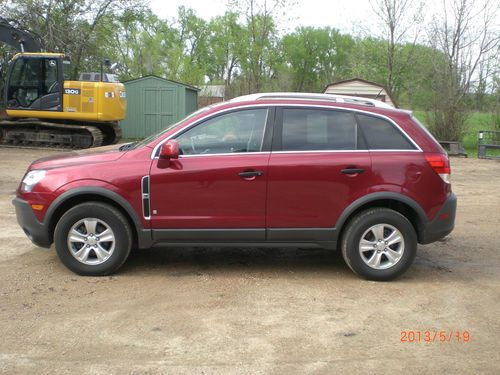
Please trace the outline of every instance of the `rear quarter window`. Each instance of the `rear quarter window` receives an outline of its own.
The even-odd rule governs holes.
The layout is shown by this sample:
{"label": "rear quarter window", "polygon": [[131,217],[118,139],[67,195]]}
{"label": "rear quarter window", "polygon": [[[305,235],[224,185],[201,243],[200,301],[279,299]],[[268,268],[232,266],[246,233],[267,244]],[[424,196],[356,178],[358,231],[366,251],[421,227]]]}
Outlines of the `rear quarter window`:
{"label": "rear quarter window", "polygon": [[416,149],[415,147],[400,130],[388,121],[377,117],[367,115],[357,114],[357,121],[366,141],[368,148],[374,150],[412,150]]}

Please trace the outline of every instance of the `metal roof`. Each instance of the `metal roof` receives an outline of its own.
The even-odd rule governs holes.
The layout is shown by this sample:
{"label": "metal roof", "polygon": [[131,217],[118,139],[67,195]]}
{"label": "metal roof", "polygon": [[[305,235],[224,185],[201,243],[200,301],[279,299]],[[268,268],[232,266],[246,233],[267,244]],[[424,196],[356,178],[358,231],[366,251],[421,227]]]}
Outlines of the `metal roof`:
{"label": "metal roof", "polygon": [[176,84],[178,84],[184,86],[189,89],[195,91],[200,91],[200,89],[196,87],[183,83],[169,79],[168,79],[154,75],[150,74],[152,75],[148,75],[141,77],[122,82],[125,84],[135,83],[135,82],[151,78],[157,79],[170,82]]}

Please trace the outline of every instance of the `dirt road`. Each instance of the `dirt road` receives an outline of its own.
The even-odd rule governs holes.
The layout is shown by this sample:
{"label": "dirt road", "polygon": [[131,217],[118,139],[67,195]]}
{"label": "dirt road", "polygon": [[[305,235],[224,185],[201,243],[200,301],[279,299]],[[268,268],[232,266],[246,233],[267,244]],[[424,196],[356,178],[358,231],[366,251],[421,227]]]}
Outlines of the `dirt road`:
{"label": "dirt road", "polygon": [[[32,245],[17,225],[11,199],[29,161],[55,152],[0,148],[0,372],[11,374],[84,374],[240,374],[348,373],[439,373],[498,374],[500,359],[498,344],[500,337],[500,162],[469,159],[452,159],[453,187],[459,199],[456,229],[445,241],[419,248],[415,264],[402,278],[389,284],[360,280],[345,265],[340,254],[318,250],[256,249],[157,249],[133,252],[122,271],[116,276],[99,278],[75,276],[60,263],[53,248],[45,251]],[[401,331],[421,331],[420,342],[400,343]],[[470,342],[463,342],[463,331],[470,333]],[[444,330],[445,342],[439,342],[439,332]],[[429,331],[430,342],[425,342],[425,331]],[[457,330],[462,341],[457,342]]]}

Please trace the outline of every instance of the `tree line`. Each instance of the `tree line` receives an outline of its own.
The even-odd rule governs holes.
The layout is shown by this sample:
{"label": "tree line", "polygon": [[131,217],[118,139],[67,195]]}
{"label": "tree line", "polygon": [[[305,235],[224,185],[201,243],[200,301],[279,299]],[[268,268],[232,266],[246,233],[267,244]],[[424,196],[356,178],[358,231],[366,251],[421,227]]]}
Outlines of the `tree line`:
{"label": "tree line", "polygon": [[[294,4],[286,0],[229,0],[226,13],[208,20],[203,18],[192,9],[180,6],[175,16],[165,19],[158,17],[144,0],[13,0],[0,5],[0,10],[4,16],[40,37],[46,51],[66,53],[72,60],[72,78],[84,71],[98,71],[103,57],[118,63],[117,72],[123,81],[151,74],[197,86],[206,84],[225,85],[228,97],[263,91],[290,91],[321,92],[327,83],[357,77],[386,85],[400,106],[428,111],[428,122],[437,136],[444,139],[460,139],[468,111],[499,111],[499,25],[494,24],[499,5],[493,0],[448,0],[443,3],[446,11],[434,16],[425,26],[421,15],[426,4],[408,0],[372,0],[373,16],[378,20],[379,32],[349,34],[332,27],[299,27],[289,32],[282,32],[284,10]],[[3,45],[0,49],[4,66],[10,50]]]}

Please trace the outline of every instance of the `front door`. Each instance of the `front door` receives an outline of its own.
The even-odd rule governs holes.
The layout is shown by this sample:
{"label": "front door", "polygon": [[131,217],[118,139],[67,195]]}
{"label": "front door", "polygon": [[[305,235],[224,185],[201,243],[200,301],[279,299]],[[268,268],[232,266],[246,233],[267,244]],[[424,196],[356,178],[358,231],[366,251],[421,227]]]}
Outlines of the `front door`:
{"label": "front door", "polygon": [[354,114],[348,111],[313,108],[290,107],[278,110],[273,146],[269,167],[267,222],[269,230],[268,239],[276,241],[333,241],[335,236],[333,229],[340,214],[356,197],[364,195],[373,181],[370,156],[365,146],[365,142],[358,130]]}
{"label": "front door", "polygon": [[150,175],[151,205],[151,223],[157,240],[190,240],[194,242],[226,239],[236,241],[265,240],[265,208],[267,177],[270,145],[266,146],[264,141],[268,109],[263,107],[235,111],[219,115],[197,124],[174,138],[179,142],[181,154],[177,160],[154,160]]}

